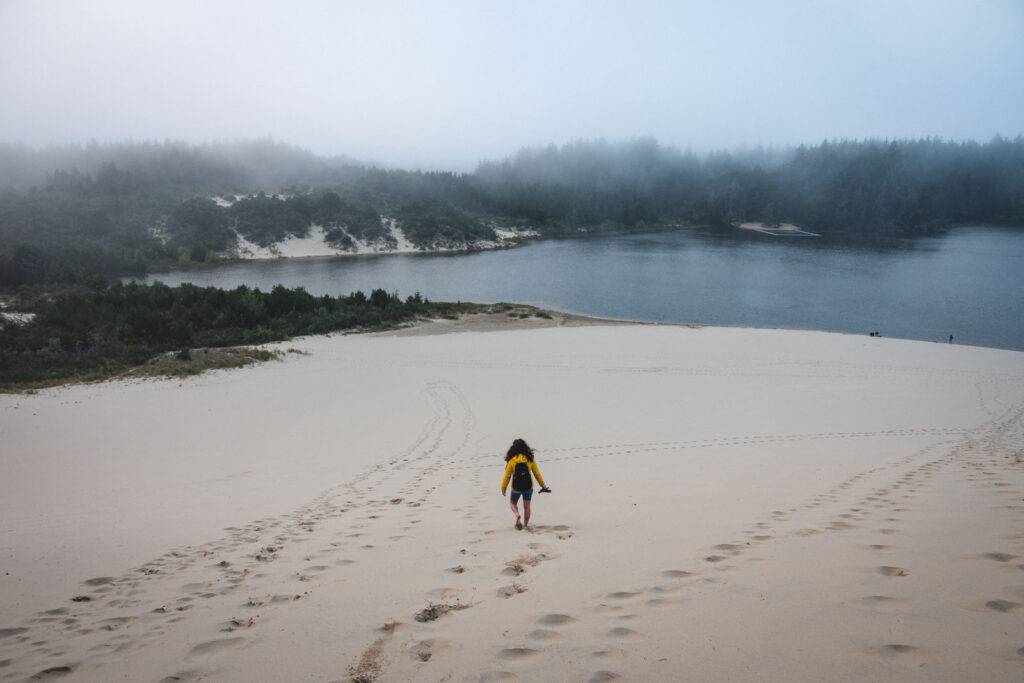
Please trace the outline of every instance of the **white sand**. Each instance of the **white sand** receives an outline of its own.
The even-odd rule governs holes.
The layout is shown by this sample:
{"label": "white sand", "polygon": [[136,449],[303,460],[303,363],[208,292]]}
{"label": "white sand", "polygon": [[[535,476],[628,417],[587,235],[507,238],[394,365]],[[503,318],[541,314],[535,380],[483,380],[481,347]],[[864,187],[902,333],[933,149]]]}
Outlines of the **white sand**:
{"label": "white sand", "polygon": [[[1024,353],[810,332],[619,325],[476,331],[485,325],[442,323],[435,328],[452,333],[307,338],[284,345],[311,352],[276,363],[177,382],[110,383],[0,398],[0,549],[0,679],[21,680],[42,672],[72,680],[403,680],[869,680],[1018,681],[1024,673]],[[516,435],[531,441],[552,494],[535,496],[533,531],[518,532],[499,488],[504,450]],[[431,603],[462,607],[425,623],[413,618]]]}
{"label": "white sand", "polygon": [[437,245],[427,250],[421,249],[409,240],[394,218],[382,218],[383,223],[395,241],[393,246],[383,241],[367,241],[351,237],[353,247],[347,250],[335,247],[328,242],[325,228],[317,225],[310,226],[308,235],[301,237],[290,236],[268,247],[263,247],[246,239],[242,234],[237,234],[237,245],[226,255],[249,260],[263,260],[283,258],[308,258],[376,254],[421,253],[425,252],[436,253],[463,251],[467,249],[483,250],[500,248],[520,243],[524,239],[537,236],[536,231],[525,229],[495,229],[497,240],[480,240],[472,243],[447,246]]}
{"label": "white sand", "polygon": [[258,260],[282,258],[307,258],[343,255],[351,253],[334,247],[327,243],[326,231],[323,227],[314,225],[310,227],[309,232],[305,237],[298,237],[290,235],[283,240],[268,247],[264,247],[250,241],[240,234],[237,235],[237,245],[234,253],[240,258]]}

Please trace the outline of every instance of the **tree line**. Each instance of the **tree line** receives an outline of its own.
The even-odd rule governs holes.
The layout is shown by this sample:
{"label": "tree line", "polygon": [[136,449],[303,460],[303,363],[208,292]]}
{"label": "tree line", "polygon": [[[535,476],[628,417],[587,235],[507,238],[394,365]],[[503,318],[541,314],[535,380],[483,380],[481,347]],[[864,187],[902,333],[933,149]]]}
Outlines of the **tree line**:
{"label": "tree line", "polygon": [[184,284],[176,287],[117,283],[110,287],[78,288],[39,298],[29,308],[36,314],[29,322],[0,321],[0,390],[30,383],[109,377],[171,350],[186,353],[192,348],[249,345],[344,330],[382,329],[423,317],[450,317],[480,308],[474,305],[431,302],[417,293],[404,299],[378,288],[367,295],[360,291],[344,296],[313,296],[301,288],[289,289],[279,285],[268,292],[243,286],[230,290]]}
{"label": "tree line", "polygon": [[473,173],[419,172],[378,168],[346,158],[325,158],[273,141],[195,146],[168,142],[40,149],[0,144],[0,286],[92,284],[124,274],[144,274],[148,269],[217,259],[234,245],[238,234],[264,247],[290,236],[306,236],[311,225],[323,225],[329,241],[341,248],[352,248],[354,239],[394,247],[394,238],[383,219],[394,220],[420,249],[467,247],[496,239],[495,226],[529,227],[544,236],[669,228],[678,225],[726,226],[740,222],[793,223],[817,232],[922,234],[960,223],[977,222],[1024,225],[1024,137],[980,143],[919,140],[830,141],[783,150],[765,149],[698,155],[661,146],[652,138],[620,143],[591,141],[523,150],[500,162],[482,162]]}

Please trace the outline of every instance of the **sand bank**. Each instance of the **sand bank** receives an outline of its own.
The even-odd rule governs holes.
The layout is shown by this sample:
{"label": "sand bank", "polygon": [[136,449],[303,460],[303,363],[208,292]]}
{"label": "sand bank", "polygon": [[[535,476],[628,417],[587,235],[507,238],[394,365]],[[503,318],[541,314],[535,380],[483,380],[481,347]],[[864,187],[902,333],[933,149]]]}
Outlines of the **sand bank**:
{"label": "sand bank", "polygon": [[[573,325],[533,319],[524,330],[493,322],[449,323],[388,335],[316,337],[287,343],[311,355],[187,380],[120,382],[0,397],[0,549],[0,680],[63,675],[69,680],[505,680],[1021,680],[1024,664],[1024,353],[810,332],[641,325]],[[535,497],[533,530],[518,532],[499,488],[504,450],[516,435],[531,441],[553,494]]]}

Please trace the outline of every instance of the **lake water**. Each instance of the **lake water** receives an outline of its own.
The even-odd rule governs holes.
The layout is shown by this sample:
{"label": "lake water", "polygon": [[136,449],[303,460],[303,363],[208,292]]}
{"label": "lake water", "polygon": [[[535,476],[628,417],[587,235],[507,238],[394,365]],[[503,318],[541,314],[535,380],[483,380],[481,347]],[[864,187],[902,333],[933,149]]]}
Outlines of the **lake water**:
{"label": "lake water", "polygon": [[279,282],[289,287],[304,286],[310,293],[335,295],[381,288],[406,296],[418,291],[432,300],[525,303],[568,312],[629,320],[827,330],[946,342],[952,333],[957,343],[1024,350],[1024,229],[964,226],[939,237],[862,242],[833,237],[783,237],[752,232],[690,230],[667,233],[534,241],[518,249],[463,254],[367,256],[249,262],[150,276],[171,285],[184,282],[230,288],[243,284],[267,291]]}

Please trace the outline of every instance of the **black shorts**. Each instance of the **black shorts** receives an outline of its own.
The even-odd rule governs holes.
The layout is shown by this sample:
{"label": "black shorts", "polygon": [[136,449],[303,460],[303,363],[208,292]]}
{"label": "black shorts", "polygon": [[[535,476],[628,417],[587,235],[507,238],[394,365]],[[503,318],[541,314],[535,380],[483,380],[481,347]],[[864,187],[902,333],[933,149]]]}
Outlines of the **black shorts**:
{"label": "black shorts", "polygon": [[529,501],[532,499],[533,487],[524,492],[517,491],[512,488],[510,499],[512,503],[517,503],[521,495],[524,501]]}

